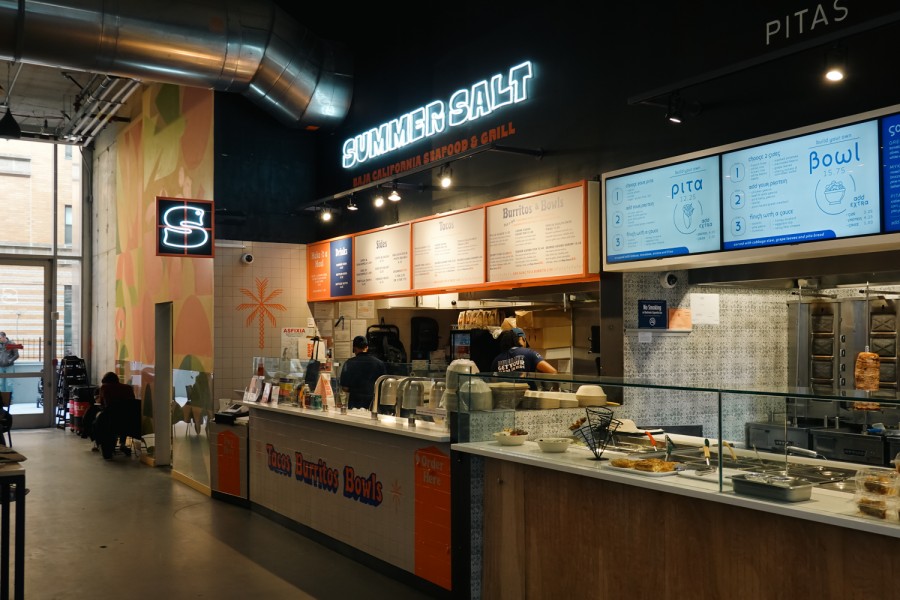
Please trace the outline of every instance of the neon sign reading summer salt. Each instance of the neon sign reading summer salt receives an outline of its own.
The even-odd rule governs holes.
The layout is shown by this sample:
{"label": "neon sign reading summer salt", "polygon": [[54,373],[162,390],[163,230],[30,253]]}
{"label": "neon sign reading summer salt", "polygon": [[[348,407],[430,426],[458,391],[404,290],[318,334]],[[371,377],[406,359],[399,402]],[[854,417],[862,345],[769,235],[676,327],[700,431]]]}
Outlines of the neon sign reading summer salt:
{"label": "neon sign reading summer salt", "polygon": [[450,128],[468,123],[490,114],[505,106],[522,102],[528,99],[528,85],[533,76],[533,66],[529,60],[509,69],[507,74],[500,73],[454,92],[447,102],[436,100],[394,119],[346,140],[343,145],[342,166],[349,169],[375,158],[382,156],[423,139],[440,134]]}

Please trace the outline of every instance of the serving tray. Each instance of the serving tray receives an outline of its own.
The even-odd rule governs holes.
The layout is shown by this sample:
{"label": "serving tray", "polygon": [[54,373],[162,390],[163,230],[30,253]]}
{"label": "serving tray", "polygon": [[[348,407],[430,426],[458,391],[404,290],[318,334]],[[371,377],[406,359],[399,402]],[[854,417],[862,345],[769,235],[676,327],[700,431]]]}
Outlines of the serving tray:
{"label": "serving tray", "polygon": [[810,500],[813,484],[803,479],[788,477],[780,477],[776,478],[757,475],[758,476],[743,474],[741,475],[732,475],[731,480],[735,493],[755,496],[775,500],[791,502]]}

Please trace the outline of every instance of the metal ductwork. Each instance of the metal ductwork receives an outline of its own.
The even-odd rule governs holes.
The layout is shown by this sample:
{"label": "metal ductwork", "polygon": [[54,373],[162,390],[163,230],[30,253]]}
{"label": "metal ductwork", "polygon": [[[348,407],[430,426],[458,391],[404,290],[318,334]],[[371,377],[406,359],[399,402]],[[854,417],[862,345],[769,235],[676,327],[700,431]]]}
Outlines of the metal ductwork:
{"label": "metal ductwork", "polygon": [[350,55],[339,45],[319,39],[269,0],[194,0],[149,2],[138,0],[65,0],[58,2],[31,0],[0,0],[0,58],[17,62],[112,75],[127,78],[243,94],[287,127],[325,128],[338,126],[347,114],[352,97],[352,73]]}

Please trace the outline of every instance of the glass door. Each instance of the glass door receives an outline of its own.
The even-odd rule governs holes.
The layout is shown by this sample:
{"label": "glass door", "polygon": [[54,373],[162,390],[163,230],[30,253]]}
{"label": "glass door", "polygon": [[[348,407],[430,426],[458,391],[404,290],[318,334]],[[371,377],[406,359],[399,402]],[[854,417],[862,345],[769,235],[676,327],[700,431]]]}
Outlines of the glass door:
{"label": "glass door", "polygon": [[63,347],[64,336],[58,341],[52,326],[61,321],[56,319],[57,312],[48,310],[52,306],[51,263],[49,259],[0,260],[0,335],[0,356],[0,391],[10,392],[8,410],[13,417],[13,429],[44,427],[51,425],[55,412],[53,376],[53,355],[56,347]]}

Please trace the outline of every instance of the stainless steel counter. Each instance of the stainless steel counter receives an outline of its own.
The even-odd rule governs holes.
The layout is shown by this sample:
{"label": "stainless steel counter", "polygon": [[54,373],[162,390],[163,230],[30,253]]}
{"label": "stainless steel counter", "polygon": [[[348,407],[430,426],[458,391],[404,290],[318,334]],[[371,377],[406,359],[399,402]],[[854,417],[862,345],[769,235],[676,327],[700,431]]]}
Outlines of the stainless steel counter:
{"label": "stainless steel counter", "polygon": [[348,410],[346,414],[342,414],[339,409],[315,410],[285,405],[274,405],[270,404],[245,402],[244,405],[251,409],[251,416],[253,411],[264,411],[296,416],[300,418],[318,420],[358,428],[437,442],[450,442],[450,431],[445,427],[436,423],[419,420],[415,420],[415,426],[410,426],[407,418],[387,415],[378,415],[378,419],[373,419],[369,411],[360,409]]}

